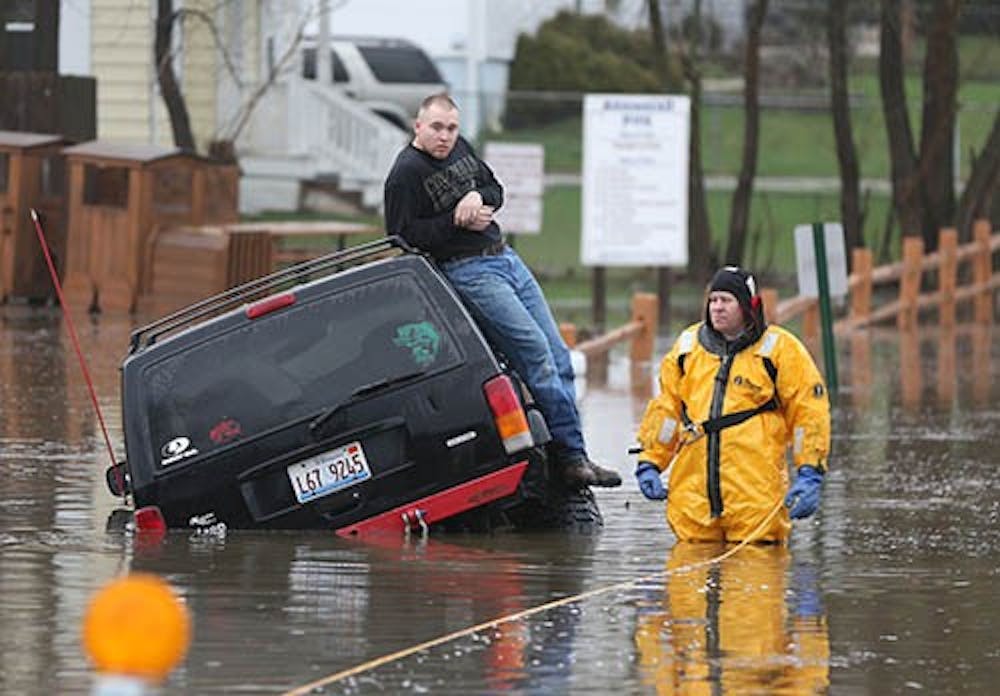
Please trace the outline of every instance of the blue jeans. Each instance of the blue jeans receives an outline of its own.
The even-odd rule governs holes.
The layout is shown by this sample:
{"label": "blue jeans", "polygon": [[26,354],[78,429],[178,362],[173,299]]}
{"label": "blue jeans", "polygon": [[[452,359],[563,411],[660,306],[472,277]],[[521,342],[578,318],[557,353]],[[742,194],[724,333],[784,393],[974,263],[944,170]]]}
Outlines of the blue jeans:
{"label": "blue jeans", "polygon": [[472,257],[441,263],[440,267],[472,314],[492,346],[504,354],[511,365],[524,380],[545,417],[556,448],[568,455],[586,454],[575,396],[574,375],[568,348],[563,340],[540,287],[531,272],[512,248],[507,247],[501,255]]}

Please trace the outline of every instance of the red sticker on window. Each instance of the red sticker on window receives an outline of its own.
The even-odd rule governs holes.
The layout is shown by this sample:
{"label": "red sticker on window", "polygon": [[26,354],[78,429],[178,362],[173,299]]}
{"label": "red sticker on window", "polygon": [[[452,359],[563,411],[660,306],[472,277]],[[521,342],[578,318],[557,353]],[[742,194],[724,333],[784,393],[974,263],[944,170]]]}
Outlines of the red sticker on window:
{"label": "red sticker on window", "polygon": [[221,421],[210,430],[209,435],[210,439],[216,444],[220,445],[228,443],[236,439],[242,435],[242,430],[240,424],[232,418],[228,418]]}

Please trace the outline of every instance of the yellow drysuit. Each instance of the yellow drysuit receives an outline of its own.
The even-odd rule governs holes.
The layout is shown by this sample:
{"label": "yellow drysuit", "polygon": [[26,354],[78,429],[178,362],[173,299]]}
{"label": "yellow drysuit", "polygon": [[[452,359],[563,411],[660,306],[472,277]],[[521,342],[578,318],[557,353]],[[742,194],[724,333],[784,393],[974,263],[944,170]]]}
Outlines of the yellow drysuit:
{"label": "yellow drysuit", "polygon": [[[830,442],[830,408],[824,381],[807,350],[795,336],[779,326],[768,326],[751,338],[732,344],[702,322],[685,329],[660,365],[660,393],[649,402],[639,429],[640,461],[648,461],[664,472],[677,452],[669,473],[667,519],[678,539],[692,541],[739,541],[748,537],[781,501],[788,487],[787,448],[791,446],[795,466],[812,465],[825,472]],[[791,527],[787,511],[783,506],[754,541],[786,541]],[[734,424],[726,423],[726,416],[743,412],[746,419]]]}

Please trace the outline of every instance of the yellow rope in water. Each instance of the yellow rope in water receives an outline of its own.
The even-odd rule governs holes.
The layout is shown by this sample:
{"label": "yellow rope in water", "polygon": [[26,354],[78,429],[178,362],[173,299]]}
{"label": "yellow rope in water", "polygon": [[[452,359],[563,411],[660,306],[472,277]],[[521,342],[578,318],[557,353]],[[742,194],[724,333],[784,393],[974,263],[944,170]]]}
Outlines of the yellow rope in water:
{"label": "yellow rope in water", "polygon": [[781,498],[767,516],[747,537],[732,548],[717,556],[669,571],[660,571],[638,578],[595,589],[549,602],[453,632],[377,658],[298,687],[286,692],[281,696],[304,696],[319,688],[324,687],[350,677],[454,640],[490,629],[503,624],[516,621],[559,607],[613,591],[626,589],[635,585],[651,581],[663,576],[680,574],[727,559],[754,541],[782,507],[784,501]]}

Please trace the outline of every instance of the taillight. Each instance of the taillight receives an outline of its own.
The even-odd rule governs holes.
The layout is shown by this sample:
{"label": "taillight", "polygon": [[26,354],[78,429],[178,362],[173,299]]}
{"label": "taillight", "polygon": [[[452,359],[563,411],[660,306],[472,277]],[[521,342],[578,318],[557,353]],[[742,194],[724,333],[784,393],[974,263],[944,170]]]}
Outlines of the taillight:
{"label": "taillight", "polygon": [[483,387],[486,398],[493,414],[496,426],[504,445],[506,452],[510,454],[530,447],[534,444],[526,416],[511,379],[506,375],[499,375],[486,382]]}
{"label": "taillight", "polygon": [[253,303],[247,306],[245,312],[247,318],[252,320],[277,310],[294,304],[296,300],[294,293],[290,292],[284,292]]}
{"label": "taillight", "polygon": [[166,524],[163,516],[158,506],[146,506],[136,510],[134,514],[134,520],[135,528],[138,533],[143,533],[157,535],[166,533]]}

